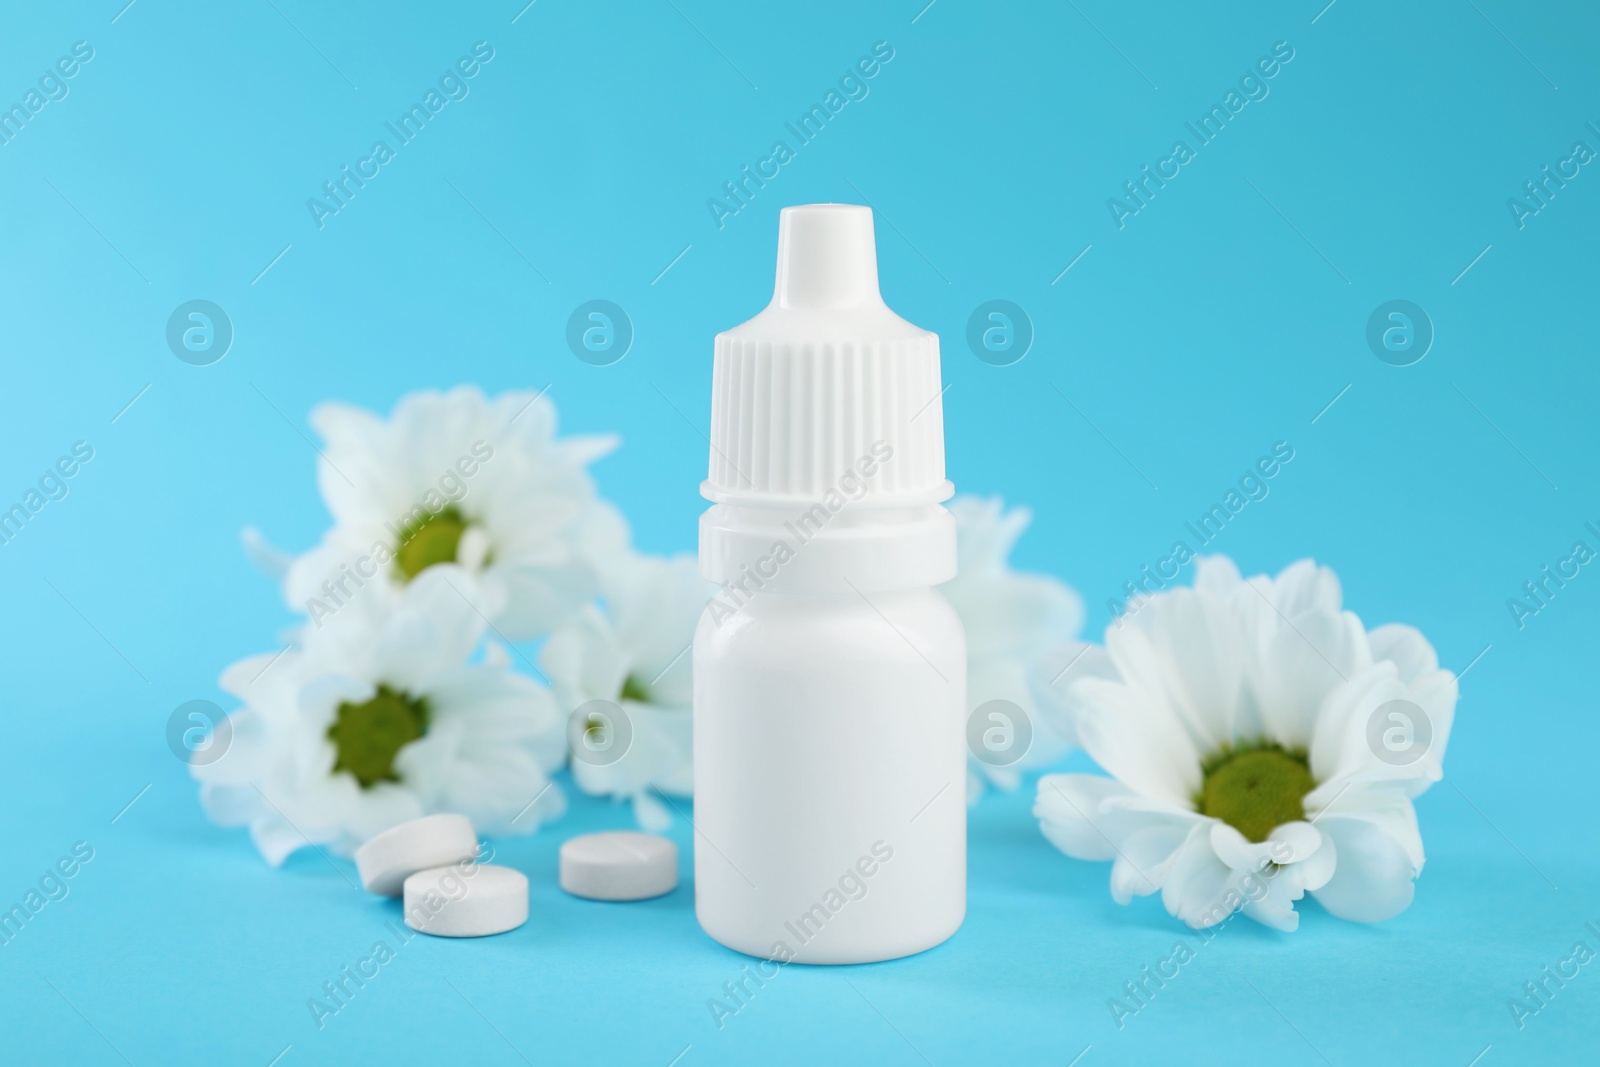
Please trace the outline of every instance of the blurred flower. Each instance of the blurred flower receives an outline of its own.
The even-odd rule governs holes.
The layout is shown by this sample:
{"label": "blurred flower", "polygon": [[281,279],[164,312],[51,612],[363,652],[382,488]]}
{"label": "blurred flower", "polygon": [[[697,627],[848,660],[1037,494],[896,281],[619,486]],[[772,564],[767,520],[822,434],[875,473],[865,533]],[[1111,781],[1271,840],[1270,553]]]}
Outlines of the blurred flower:
{"label": "blurred flower", "polygon": [[[1073,653],[1087,647],[1072,641],[1083,623],[1083,604],[1075,591],[1052,576],[1012,571],[1008,563],[1011,550],[1032,519],[1027,507],[1005,511],[1002,500],[959,495],[948,503],[957,523],[958,576],[939,588],[963,621],[968,649],[968,714],[992,701],[1008,702],[985,710],[984,721],[996,761],[969,759],[968,803],[976,803],[988,782],[1008,790],[1017,788],[1023,770],[1045,766],[1061,758],[1071,747],[1070,724],[1065,716],[1042,716],[1036,694],[1042,664],[1068,646]],[[1008,750],[1027,745],[1020,757]]]}
{"label": "blurred flower", "polygon": [[[292,562],[285,577],[285,598],[319,628],[373,585],[403,587],[433,567],[480,576],[482,589],[500,606],[490,615],[492,625],[506,640],[521,641],[543,634],[595,593],[597,562],[626,545],[626,526],[613,508],[597,500],[586,466],[615,448],[614,436],[556,438],[556,410],[544,396],[514,391],[489,400],[476,387],[462,386],[445,393],[419,392],[403,397],[388,420],[347,404],[322,404],[311,413],[311,424],[326,442],[318,470],[320,489],[335,522],[319,545]],[[278,562],[269,548],[247,530],[245,543],[254,558],[269,566]]]}
{"label": "blurred flower", "polygon": [[374,834],[406,820],[438,812],[464,813],[485,834],[527,833],[564,810],[565,799],[546,777],[565,755],[560,718],[546,688],[509,670],[503,648],[480,663],[467,662],[481,642],[486,622],[468,597],[493,607],[497,593],[459,588],[443,567],[423,573],[408,589],[377,585],[321,630],[305,627],[299,647],[244,659],[225,670],[220,685],[244,704],[230,715],[231,746],[216,762],[191,765],[206,813],[221,826],[248,826],[259,852],[275,867],[302,845],[320,845],[345,855]]}
{"label": "blurred flower", "polygon": [[1136,616],[1106,630],[1106,645],[1120,678],[1087,677],[1074,683],[1080,745],[1112,776],[1052,775],[1040,779],[1035,810],[1047,839],[1079,860],[1112,860],[1111,893],[1119,903],[1160,890],[1168,912],[1197,928],[1223,922],[1236,909],[1282,931],[1298,927],[1294,902],[1310,891],[1334,916],[1367,923],[1392,917],[1409,906],[1425,858],[1412,800],[1440,778],[1457,696],[1456,677],[1439,667],[1434,649],[1415,628],[1390,624],[1368,631],[1345,609],[1335,573],[1302,560],[1276,576],[1242,580],[1230,560],[1200,559],[1194,588],[1159,592],[1144,602]]}
{"label": "blurred flower", "polygon": [[574,781],[585,793],[631,799],[639,826],[658,831],[670,823],[669,811],[647,790],[681,796],[693,794],[691,647],[697,622],[715,587],[701,578],[693,557],[664,559],[628,553],[606,568],[602,580],[603,607],[589,604],[553,633],[540,652],[540,665],[550,679],[561,714],[571,717],[582,709],[581,721],[569,727]]}

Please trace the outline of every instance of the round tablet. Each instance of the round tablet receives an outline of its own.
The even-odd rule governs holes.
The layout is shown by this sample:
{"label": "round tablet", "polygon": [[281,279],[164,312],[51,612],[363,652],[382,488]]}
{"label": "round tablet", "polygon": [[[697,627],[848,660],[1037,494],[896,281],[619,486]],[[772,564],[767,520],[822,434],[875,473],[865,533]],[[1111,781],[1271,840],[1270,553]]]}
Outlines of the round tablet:
{"label": "round tablet", "polygon": [[404,921],[412,929],[435,936],[452,937],[477,937],[502,933],[516,928],[527,922],[529,907],[529,881],[521,872],[501,866],[457,863],[414,873],[404,880]]}
{"label": "round tablet", "polygon": [[677,849],[673,842],[657,835],[630,831],[613,831],[578,836],[568,840],[560,848],[560,885],[567,893],[595,900],[626,901],[646,899],[670,892],[677,886]]}
{"label": "round tablet", "polygon": [[405,879],[414,872],[474,858],[478,855],[478,840],[470,819],[458,814],[437,814],[415,819],[391,828],[373,837],[356,850],[354,857],[362,883],[370,892],[393,897],[400,896]]}

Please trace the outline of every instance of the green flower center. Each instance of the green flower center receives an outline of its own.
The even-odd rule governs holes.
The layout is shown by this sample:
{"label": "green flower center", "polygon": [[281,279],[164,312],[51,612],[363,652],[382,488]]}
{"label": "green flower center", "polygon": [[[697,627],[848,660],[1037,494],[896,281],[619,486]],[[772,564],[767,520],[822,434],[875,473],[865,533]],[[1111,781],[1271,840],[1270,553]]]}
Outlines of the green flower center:
{"label": "green flower center", "polygon": [[619,700],[630,700],[648,704],[652,699],[650,691],[646,683],[640,681],[635,675],[629,674],[626,678],[621,692],[619,696]]}
{"label": "green flower center", "polygon": [[449,505],[437,512],[407,523],[401,530],[394,558],[395,570],[407,582],[428,567],[438,563],[452,562],[456,560],[460,540],[470,524],[455,506]]}
{"label": "green flower center", "polygon": [[431,711],[426,700],[412,697],[381,684],[375,696],[363,703],[342,702],[338,707],[336,721],[328,728],[327,737],[336,747],[335,773],[346,771],[352,774],[364,790],[382,781],[400,781],[393,764],[401,748],[426,734]]}
{"label": "green flower center", "polygon": [[1261,740],[1226,746],[1202,763],[1203,783],[1195,802],[1197,811],[1232,825],[1250,842],[1263,842],[1276,826],[1305,819],[1303,798],[1315,787],[1304,748],[1286,748],[1274,741]]}

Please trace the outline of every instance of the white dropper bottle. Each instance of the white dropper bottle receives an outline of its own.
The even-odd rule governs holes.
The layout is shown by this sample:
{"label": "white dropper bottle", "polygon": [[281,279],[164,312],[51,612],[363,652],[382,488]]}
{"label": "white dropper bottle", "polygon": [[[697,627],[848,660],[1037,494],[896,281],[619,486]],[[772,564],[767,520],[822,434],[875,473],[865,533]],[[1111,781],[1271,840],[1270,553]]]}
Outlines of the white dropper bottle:
{"label": "white dropper bottle", "polygon": [[934,587],[956,575],[955,521],[940,504],[954,492],[944,473],[938,337],[894,315],[879,294],[872,211],[859,205],[791,206],[780,213],[776,291],[766,310],[715,340],[710,471],[701,493],[712,502],[700,525],[700,573],[722,587],[700,620],[693,647],[696,913],[707,934],[737,951],[782,962],[857,963],[896,958],[932,947],[955,933],[965,912],[965,639],[959,618]]}

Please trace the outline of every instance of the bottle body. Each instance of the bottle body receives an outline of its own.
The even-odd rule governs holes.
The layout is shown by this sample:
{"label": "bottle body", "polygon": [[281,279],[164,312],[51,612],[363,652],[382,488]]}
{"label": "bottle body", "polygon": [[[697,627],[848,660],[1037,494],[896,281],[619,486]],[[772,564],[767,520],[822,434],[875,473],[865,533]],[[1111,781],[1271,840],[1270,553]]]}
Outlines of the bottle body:
{"label": "bottle body", "polygon": [[693,644],[696,916],[708,935],[739,952],[784,962],[857,963],[896,958],[930,948],[954,934],[965,914],[966,764],[963,734],[967,655],[960,621],[946,600],[931,587],[823,593],[759,591],[731,614],[704,613]]}

